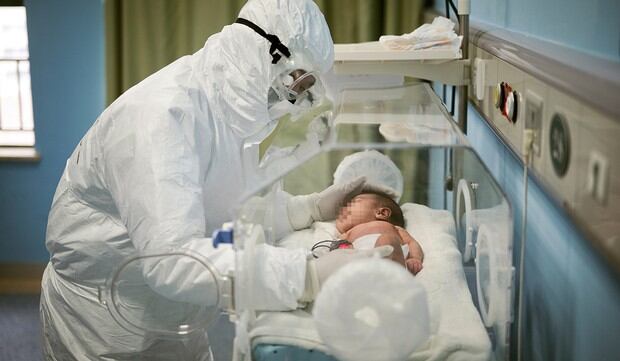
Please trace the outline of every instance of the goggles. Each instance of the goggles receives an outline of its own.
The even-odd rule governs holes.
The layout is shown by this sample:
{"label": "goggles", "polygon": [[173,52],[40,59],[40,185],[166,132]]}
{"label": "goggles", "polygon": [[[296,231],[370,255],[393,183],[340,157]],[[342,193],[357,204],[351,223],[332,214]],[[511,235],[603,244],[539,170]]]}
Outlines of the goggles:
{"label": "goggles", "polygon": [[[318,78],[314,72],[307,72],[301,69],[297,69],[288,74],[284,79],[284,88],[286,97],[288,100],[292,100],[299,99],[306,96],[308,92],[314,85],[318,83]],[[287,82],[291,82],[288,85]]]}

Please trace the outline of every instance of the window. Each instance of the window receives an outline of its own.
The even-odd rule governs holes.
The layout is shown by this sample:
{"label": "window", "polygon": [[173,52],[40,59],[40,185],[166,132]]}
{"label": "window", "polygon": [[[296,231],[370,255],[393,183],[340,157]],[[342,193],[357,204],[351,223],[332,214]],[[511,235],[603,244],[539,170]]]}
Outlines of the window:
{"label": "window", "polygon": [[30,75],[30,69],[26,20],[26,10],[24,6],[0,6],[0,151],[0,156],[4,155],[9,146],[13,155],[24,154],[34,154],[35,140]]}

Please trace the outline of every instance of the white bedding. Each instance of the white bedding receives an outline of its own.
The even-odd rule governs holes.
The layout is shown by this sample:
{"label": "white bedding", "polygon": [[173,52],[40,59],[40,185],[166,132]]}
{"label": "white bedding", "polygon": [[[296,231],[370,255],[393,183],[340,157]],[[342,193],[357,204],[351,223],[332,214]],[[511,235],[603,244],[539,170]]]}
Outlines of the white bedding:
{"label": "white bedding", "polygon": [[[421,245],[425,254],[423,270],[416,276],[427,290],[431,324],[431,336],[428,341],[410,356],[409,360],[452,360],[489,360],[491,346],[478,312],[473,304],[462,267],[461,255],[456,246],[454,219],[449,211],[435,210],[422,205],[408,203],[402,206],[408,230]],[[328,353],[315,328],[311,314],[303,310],[298,310],[291,312],[266,312],[259,315],[249,331],[252,347],[261,343],[288,345],[315,349]],[[279,245],[289,248],[302,247],[308,249],[317,241],[335,238],[338,234],[333,223],[316,222],[311,228],[293,233],[282,240]]]}

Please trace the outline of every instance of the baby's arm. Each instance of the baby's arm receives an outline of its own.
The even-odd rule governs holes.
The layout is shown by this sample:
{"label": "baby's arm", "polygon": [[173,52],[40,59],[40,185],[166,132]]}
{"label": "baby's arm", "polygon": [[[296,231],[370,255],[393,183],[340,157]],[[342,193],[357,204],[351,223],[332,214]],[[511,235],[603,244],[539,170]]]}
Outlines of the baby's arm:
{"label": "baby's arm", "polygon": [[402,251],[401,245],[402,241],[398,234],[395,232],[387,232],[380,235],[380,236],[375,243],[375,247],[378,247],[386,245],[391,245],[393,248],[393,252],[390,259],[404,266],[406,266],[405,256]]}
{"label": "baby's arm", "polygon": [[405,262],[408,269],[414,274],[416,274],[422,270],[423,266],[424,253],[419,243],[404,229],[400,227],[396,227],[399,234],[404,243],[408,245],[409,249],[409,253],[406,258]]}

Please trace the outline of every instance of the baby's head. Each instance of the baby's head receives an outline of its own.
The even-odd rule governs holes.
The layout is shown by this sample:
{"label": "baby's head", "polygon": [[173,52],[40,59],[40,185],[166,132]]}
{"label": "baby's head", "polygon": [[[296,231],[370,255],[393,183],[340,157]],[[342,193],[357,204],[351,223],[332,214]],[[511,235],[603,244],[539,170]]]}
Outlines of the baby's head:
{"label": "baby's head", "polygon": [[363,223],[380,220],[385,221],[397,226],[404,227],[404,219],[402,211],[399,205],[389,196],[380,192],[370,191],[366,191],[348,200],[345,205],[341,207],[336,222],[336,226],[339,232],[343,233],[348,231],[353,227]]}

